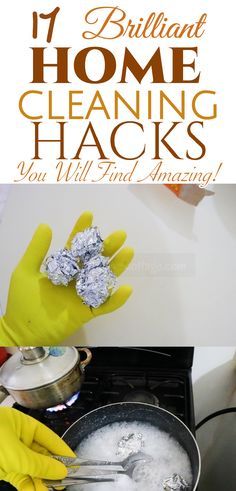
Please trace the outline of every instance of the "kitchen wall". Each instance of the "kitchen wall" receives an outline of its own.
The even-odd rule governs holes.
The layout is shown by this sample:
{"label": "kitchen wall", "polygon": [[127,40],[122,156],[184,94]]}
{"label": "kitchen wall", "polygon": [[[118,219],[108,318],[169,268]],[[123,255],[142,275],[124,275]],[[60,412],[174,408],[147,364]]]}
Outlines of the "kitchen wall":
{"label": "kitchen wall", "polygon": [[10,190],[10,186],[8,185],[6,185],[0,184],[0,222],[4,212],[4,210],[7,200],[8,195]]}
{"label": "kitchen wall", "polygon": [[[230,407],[236,407],[236,352],[234,347],[203,347],[196,348],[193,369],[194,394],[196,421],[197,423],[211,413]],[[201,453],[202,461],[202,470],[199,491],[212,491],[221,490],[234,491],[236,474],[235,467],[236,443],[236,413],[219,416],[207,423],[198,430],[196,434]]]}
{"label": "kitchen wall", "polygon": [[[215,345],[234,344],[236,316],[235,308],[236,272],[235,252],[236,224],[235,220],[236,202],[235,186],[216,185],[214,197],[206,197],[197,208],[184,203],[163,186],[135,186],[119,185],[107,186],[104,194],[104,185],[32,186],[11,186],[10,192],[0,227],[0,300],[5,309],[10,274],[25,248],[36,226],[41,222],[47,222],[52,226],[54,234],[52,250],[61,247],[76,218],[83,210],[90,209],[94,211],[96,224],[99,225],[104,236],[116,229],[125,228],[128,233],[128,244],[135,247],[136,256],[132,266],[119,282],[131,283],[134,287],[134,293],[126,306],[114,314],[97,319],[65,342],[69,344],[112,345],[132,344],[141,345],[148,343],[154,345],[201,345],[214,343]],[[122,333],[125,327],[125,339]]]}

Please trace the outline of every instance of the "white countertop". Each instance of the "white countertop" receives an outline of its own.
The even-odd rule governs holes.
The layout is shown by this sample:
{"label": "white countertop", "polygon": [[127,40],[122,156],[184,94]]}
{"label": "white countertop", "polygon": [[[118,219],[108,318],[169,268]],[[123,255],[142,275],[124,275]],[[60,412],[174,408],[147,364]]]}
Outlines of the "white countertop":
{"label": "white countertop", "polygon": [[96,319],[67,340],[63,344],[110,345],[235,345],[236,310],[235,305],[236,277],[236,185],[217,185],[213,188],[216,194],[212,197],[206,197],[196,209],[176,198],[168,189],[160,185],[36,185],[18,185],[11,188],[0,227],[1,240],[0,245],[1,268],[0,299],[4,309],[6,302],[10,274],[29,241],[34,230],[41,221],[52,225],[54,235],[52,250],[62,246],[68,233],[79,214],[86,209],[91,209],[95,215],[95,223],[105,235],[116,229],[125,228],[128,234],[128,244],[134,246],[136,254],[133,264],[118,282],[132,283],[135,292],[124,308],[110,315]]}

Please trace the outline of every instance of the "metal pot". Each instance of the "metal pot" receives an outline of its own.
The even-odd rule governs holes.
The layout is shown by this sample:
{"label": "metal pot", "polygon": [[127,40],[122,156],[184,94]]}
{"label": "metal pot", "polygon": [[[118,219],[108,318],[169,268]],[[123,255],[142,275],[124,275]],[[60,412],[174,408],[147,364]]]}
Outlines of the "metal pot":
{"label": "metal pot", "polygon": [[188,454],[191,464],[193,479],[193,483],[191,491],[195,491],[199,482],[200,472],[200,453],[195,438],[184,423],[171,413],[156,406],[137,402],[122,402],[101,407],[88,413],[72,424],[62,437],[70,447],[74,450],[78,447],[82,440],[89,436],[92,432],[105,426],[117,422],[135,422],[148,423],[157,428],[166,432],[176,439]]}
{"label": "metal pot", "polygon": [[[36,347],[22,348],[4,363],[0,370],[0,402],[10,394],[17,403],[25,407],[35,409],[40,409],[49,408],[65,402],[76,393],[80,391],[84,376],[84,369],[90,363],[92,356],[90,350],[86,348],[62,347],[55,348]],[[86,359],[81,361],[80,352],[86,353]]]}

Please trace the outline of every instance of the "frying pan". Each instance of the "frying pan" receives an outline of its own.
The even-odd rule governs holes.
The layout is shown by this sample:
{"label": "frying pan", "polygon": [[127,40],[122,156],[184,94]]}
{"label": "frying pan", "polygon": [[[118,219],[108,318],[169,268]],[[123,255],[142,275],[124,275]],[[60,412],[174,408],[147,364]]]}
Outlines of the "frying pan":
{"label": "frying pan", "polygon": [[186,452],[190,460],[193,478],[193,483],[191,491],[195,491],[199,482],[200,472],[200,453],[195,438],[184,423],[171,413],[163,409],[150,404],[135,402],[121,402],[101,407],[88,413],[73,423],[64,434],[63,438],[70,447],[74,450],[79,446],[79,444],[93,432],[107,425],[119,422],[134,422],[147,423],[172,436],[183,448]]}

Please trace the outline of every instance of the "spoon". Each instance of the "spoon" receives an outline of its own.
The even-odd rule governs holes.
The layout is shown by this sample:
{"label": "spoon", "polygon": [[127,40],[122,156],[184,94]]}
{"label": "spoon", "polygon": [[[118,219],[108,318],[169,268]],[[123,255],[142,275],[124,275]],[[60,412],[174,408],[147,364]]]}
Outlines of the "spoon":
{"label": "spoon", "polygon": [[112,461],[90,460],[81,459],[77,457],[75,458],[70,458],[58,456],[53,457],[66,465],[68,472],[68,477],[60,481],[44,481],[44,484],[49,487],[53,487],[68,486],[73,484],[86,483],[83,481],[90,482],[102,482],[115,481],[117,475],[126,475],[131,478],[132,478],[134,470],[138,462],[142,461],[146,463],[152,461],[151,457],[141,452],[138,452],[121,461]]}
{"label": "spoon", "polygon": [[102,466],[108,467],[113,466],[120,466],[125,470],[129,468],[129,466],[135,462],[142,460],[151,461],[152,459],[150,456],[142,452],[134,453],[121,461],[96,460],[92,459],[82,459],[78,457],[72,458],[74,457],[66,457],[53,455],[52,457],[57,460],[63,463],[66,467],[70,469],[91,466],[99,467]]}

